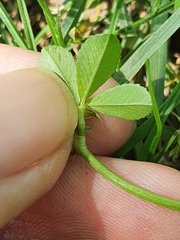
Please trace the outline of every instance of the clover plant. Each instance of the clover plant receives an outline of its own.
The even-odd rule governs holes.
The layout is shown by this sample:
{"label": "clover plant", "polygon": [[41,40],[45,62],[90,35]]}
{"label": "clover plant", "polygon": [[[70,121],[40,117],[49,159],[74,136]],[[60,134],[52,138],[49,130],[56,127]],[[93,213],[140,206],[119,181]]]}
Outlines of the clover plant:
{"label": "clover plant", "polygon": [[151,113],[152,109],[151,97],[147,90],[139,85],[130,83],[117,86],[104,91],[92,97],[92,94],[115,73],[119,62],[121,50],[119,42],[115,36],[111,34],[103,34],[90,37],[82,46],[76,60],[74,59],[72,55],[66,48],[59,46],[51,45],[43,48],[41,54],[39,63],[39,67],[47,69],[55,73],[59,76],[59,81],[64,81],[69,88],[77,105],[78,117],[77,127],[74,134],[74,141],[73,146],[76,151],[98,172],[112,183],[124,190],[138,197],[161,206],[176,210],[180,210],[180,201],[167,198],[151,192],[134,185],[118,176],[103,165],[88,149],[86,145],[85,130],[86,132],[85,117],[87,112],[92,116],[98,116],[99,113],[114,117],[130,120],[136,120],[143,118]]}

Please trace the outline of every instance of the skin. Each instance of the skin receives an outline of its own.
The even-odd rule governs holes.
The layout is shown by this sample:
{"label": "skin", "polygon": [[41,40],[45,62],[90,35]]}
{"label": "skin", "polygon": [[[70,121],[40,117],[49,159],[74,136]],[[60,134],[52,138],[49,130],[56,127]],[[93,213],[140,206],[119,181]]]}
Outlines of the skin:
{"label": "skin", "polygon": [[[179,223],[180,219],[180,212],[170,210],[151,204],[129,194],[114,186],[96,172],[80,157],[76,154],[69,157],[73,137],[73,133],[77,120],[76,108],[69,92],[64,85],[58,86],[52,74],[35,69],[29,69],[37,66],[39,57],[38,53],[7,46],[0,45],[0,104],[0,207],[1,211],[0,218],[0,239],[37,239],[41,240],[72,239],[96,239],[100,240],[123,239],[146,239],[179,239],[180,233]],[[124,178],[142,187],[165,196],[180,200],[180,174],[177,170],[155,164],[105,157],[122,145],[130,136],[134,127],[133,122],[102,116],[102,123],[95,119],[87,119],[87,126],[96,125],[92,131],[87,132],[87,142],[91,151],[95,153],[102,162],[112,170]],[[112,87],[115,83],[111,78],[103,88]],[[21,71],[11,72],[18,69],[26,69]]]}

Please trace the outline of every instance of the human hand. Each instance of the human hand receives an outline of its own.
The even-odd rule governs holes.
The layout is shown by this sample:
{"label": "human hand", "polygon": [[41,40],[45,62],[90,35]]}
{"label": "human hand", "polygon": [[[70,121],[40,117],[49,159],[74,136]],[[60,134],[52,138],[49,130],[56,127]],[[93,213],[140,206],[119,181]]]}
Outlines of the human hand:
{"label": "human hand", "polygon": [[[178,239],[180,235],[179,223],[180,219],[180,213],[151,204],[129,194],[114,186],[96,172],[80,157],[76,155],[71,157],[64,169],[69,153],[77,118],[73,101],[67,101],[66,97],[61,89],[51,77],[38,70],[24,70],[20,72],[11,72],[18,69],[36,67],[40,54],[8,46],[0,45],[0,73],[10,73],[0,76],[0,189],[0,228],[4,226],[0,232],[0,239],[37,239],[41,240],[68,239],[121,239],[125,240],[132,239]],[[140,186],[157,193],[180,200],[179,182],[180,176],[178,171],[170,168],[154,164],[109,158],[104,156],[114,151],[126,141],[132,132],[133,122],[108,117],[104,117],[102,123],[95,119],[89,119],[87,124],[97,126],[87,133],[88,146],[106,166],[124,178]],[[106,88],[114,85],[114,81],[108,81]]]}

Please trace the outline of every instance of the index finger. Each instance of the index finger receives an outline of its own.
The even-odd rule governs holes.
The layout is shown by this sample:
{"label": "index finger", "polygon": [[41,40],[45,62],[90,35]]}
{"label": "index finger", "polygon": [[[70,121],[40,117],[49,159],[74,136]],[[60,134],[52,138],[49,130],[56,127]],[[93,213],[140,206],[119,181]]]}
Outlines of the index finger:
{"label": "index finger", "polygon": [[3,74],[12,71],[26,68],[30,68],[37,67],[40,55],[40,53],[37,53],[33,51],[23,49],[16,47],[11,46],[3,44],[0,44],[0,74]]}

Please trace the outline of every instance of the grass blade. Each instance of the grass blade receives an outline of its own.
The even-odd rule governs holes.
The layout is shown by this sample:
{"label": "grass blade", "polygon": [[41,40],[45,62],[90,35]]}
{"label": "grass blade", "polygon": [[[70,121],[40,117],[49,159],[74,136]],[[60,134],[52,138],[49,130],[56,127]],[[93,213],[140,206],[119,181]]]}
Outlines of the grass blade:
{"label": "grass blade", "polygon": [[[163,103],[164,93],[164,84],[166,68],[167,52],[167,42],[166,42],[150,57],[149,61],[151,77],[152,82],[155,96],[158,107],[159,106]],[[167,20],[168,14],[167,12],[159,16],[158,16],[152,20],[151,27],[151,32],[154,32]],[[161,5],[169,2],[167,1],[169,0],[163,0],[161,4]]]}
{"label": "grass blade", "polygon": [[55,45],[65,47],[64,41],[62,36],[61,27],[56,24],[55,20],[49,9],[44,0],[37,0],[43,11],[48,25]]}
{"label": "grass blade", "polygon": [[85,7],[87,1],[85,0],[75,0],[66,17],[62,23],[61,28],[62,32],[62,36],[63,36],[65,42],[67,43],[69,35],[68,37],[68,35],[71,29],[76,26],[77,22],[78,22],[79,18]]}
{"label": "grass blade", "polygon": [[35,37],[35,44],[37,45],[39,42],[45,35],[49,29],[49,27],[47,24],[43,29],[39,31],[37,35]]}
{"label": "grass blade", "polygon": [[119,71],[123,73],[124,78],[129,80],[132,79],[139,70],[143,65],[147,59],[148,59],[166,42],[171,36],[180,26],[179,15],[180,17],[180,9],[178,9],[175,13],[171,15],[171,16],[154,34],[138,48],[138,49],[127,61],[120,69]]}
{"label": "grass blade", "polygon": [[163,156],[165,154],[175,141],[179,135],[179,131],[177,129],[172,135],[166,144],[158,154],[154,160],[152,161],[156,163],[160,161],[160,160]]}
{"label": "grass blade", "polygon": [[4,23],[10,33],[19,47],[26,49],[28,49],[27,45],[26,44],[18,31],[13,22],[9,16],[9,15],[4,7],[0,1],[0,17],[1,19]]}
{"label": "grass blade", "polygon": [[[153,86],[151,78],[151,74],[150,70],[149,61],[147,61],[146,64],[146,69],[147,75],[146,73],[148,80],[148,88],[151,96],[153,107],[153,111],[156,124],[157,128],[157,131],[151,143],[149,148],[149,152],[147,156],[150,160],[151,159],[156,150],[157,147],[162,133],[162,125],[159,113],[158,108],[156,101],[156,99],[154,93]],[[141,160],[144,157],[140,157]],[[140,151],[140,154],[138,156],[142,153]],[[143,147],[142,148],[143,150]],[[138,160],[138,157],[137,158]]]}
{"label": "grass blade", "polygon": [[[41,29],[37,35],[36,34],[35,41],[36,46],[43,37],[44,37],[47,32],[48,30],[49,32],[49,27],[47,24],[42,30]],[[60,11],[62,15],[65,11],[67,11],[67,10],[72,4],[71,0],[70,2],[69,0],[64,6],[62,10]]]}
{"label": "grass blade", "polygon": [[109,34],[113,34],[116,29],[117,23],[119,16],[120,11],[123,3],[123,0],[115,0],[112,8],[111,17],[110,23],[108,31]]}
{"label": "grass blade", "polygon": [[179,0],[175,0],[174,11],[176,11],[179,7],[180,9],[180,1]]}
{"label": "grass blade", "polygon": [[[128,12],[127,7],[126,9],[126,5],[124,2],[120,10],[119,21],[119,25],[120,29],[123,29],[131,25],[132,23],[133,25],[133,21],[131,16]],[[136,34],[136,33],[135,29],[130,29],[127,34],[126,36],[135,36]]]}
{"label": "grass blade", "polygon": [[165,5],[156,12],[155,13],[151,13],[146,17],[138,20],[131,24],[126,27],[120,29],[114,32],[115,36],[116,35],[123,33],[123,34],[129,32],[127,31],[131,31],[131,30],[136,28],[137,27],[138,27],[146,22],[147,22],[164,13],[168,10],[172,8],[174,6],[174,2],[171,2]]}
{"label": "grass blade", "polygon": [[32,28],[29,17],[27,10],[26,5],[24,0],[17,0],[17,1],[19,12],[21,19],[22,22],[24,27],[24,31],[26,36],[28,48],[31,50],[37,51],[37,48],[36,47],[33,33]]}

